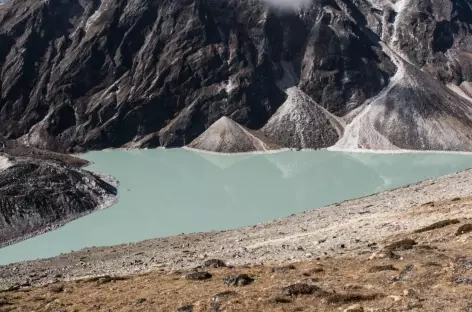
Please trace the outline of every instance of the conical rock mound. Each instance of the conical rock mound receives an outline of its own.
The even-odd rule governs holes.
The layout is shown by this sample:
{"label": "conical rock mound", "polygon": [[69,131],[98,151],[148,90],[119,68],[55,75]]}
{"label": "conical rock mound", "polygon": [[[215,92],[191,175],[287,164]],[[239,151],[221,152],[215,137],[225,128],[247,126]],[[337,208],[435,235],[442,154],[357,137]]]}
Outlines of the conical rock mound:
{"label": "conical rock mound", "polygon": [[388,86],[377,96],[366,102],[358,114],[346,128],[344,135],[333,148],[340,149],[367,149],[382,150],[399,149],[461,151],[472,151],[472,102],[464,96],[452,91],[440,82],[404,60],[397,56],[387,49],[395,60],[398,70]]}
{"label": "conical rock mound", "polygon": [[336,118],[315,102],[307,95],[297,87],[291,87],[285,91],[288,95],[287,99],[262,129],[263,132],[283,146],[293,148],[321,148],[333,145],[339,138],[342,134],[343,128],[342,123]]}
{"label": "conical rock mound", "polygon": [[223,153],[239,153],[261,151],[266,151],[271,149],[271,146],[263,141],[249,130],[227,117],[222,117],[214,123],[203,133],[188,145],[187,147],[200,150]]}

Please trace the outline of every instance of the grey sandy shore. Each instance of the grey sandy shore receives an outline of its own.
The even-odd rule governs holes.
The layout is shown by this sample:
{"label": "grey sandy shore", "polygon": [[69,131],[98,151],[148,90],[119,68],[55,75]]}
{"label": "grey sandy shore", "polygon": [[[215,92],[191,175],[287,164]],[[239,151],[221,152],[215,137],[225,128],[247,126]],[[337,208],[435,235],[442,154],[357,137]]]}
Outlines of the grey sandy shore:
{"label": "grey sandy shore", "polygon": [[[334,256],[339,257],[362,252],[369,243],[414,230],[432,223],[449,218],[472,218],[472,211],[467,204],[457,199],[472,196],[472,169],[454,174],[362,198],[352,200],[265,223],[243,228],[218,232],[200,233],[148,240],[137,243],[105,247],[90,248],[48,259],[25,262],[0,267],[0,289],[21,284],[42,284],[58,280],[68,280],[97,275],[126,275],[156,270],[167,271],[189,269],[198,266],[206,259],[215,258],[222,259],[233,265],[258,264],[278,264]],[[426,213],[422,207],[429,202],[437,202],[454,200],[449,210],[433,213]]]}

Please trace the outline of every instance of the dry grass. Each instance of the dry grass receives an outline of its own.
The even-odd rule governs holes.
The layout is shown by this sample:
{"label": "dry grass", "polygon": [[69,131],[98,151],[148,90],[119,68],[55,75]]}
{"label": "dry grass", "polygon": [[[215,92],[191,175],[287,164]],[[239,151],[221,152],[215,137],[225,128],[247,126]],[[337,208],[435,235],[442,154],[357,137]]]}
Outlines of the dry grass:
{"label": "dry grass", "polygon": [[[197,270],[211,273],[211,278],[204,280],[189,280],[184,278],[189,272],[156,272],[126,277],[104,276],[69,282],[62,282],[46,286],[25,288],[0,294],[0,312],[12,311],[19,312],[54,312],[58,311],[77,312],[97,311],[124,312],[177,311],[180,307],[193,306],[194,312],[215,311],[253,312],[260,311],[315,311],[338,312],[357,302],[367,311],[470,311],[472,304],[470,293],[472,289],[472,245],[469,243],[472,233],[466,233],[458,237],[454,235],[459,227],[453,224],[429,231],[402,234],[357,250],[347,252],[343,257],[327,257],[320,260],[283,265],[276,269],[272,266],[255,265],[251,267],[205,267]],[[246,274],[255,280],[250,285],[237,287],[224,285],[224,277]],[[388,257],[393,250],[398,257]],[[464,225],[468,221],[460,219]],[[188,307],[180,311],[190,311]]]}

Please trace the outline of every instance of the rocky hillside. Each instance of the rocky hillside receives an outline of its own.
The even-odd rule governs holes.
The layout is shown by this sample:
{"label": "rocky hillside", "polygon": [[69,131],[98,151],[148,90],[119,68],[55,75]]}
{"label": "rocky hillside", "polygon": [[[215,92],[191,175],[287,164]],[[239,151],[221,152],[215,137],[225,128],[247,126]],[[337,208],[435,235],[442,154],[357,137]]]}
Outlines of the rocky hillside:
{"label": "rocky hillside", "polygon": [[[395,148],[472,150],[472,103],[470,97],[472,86],[472,4],[470,0],[315,0],[302,8],[281,9],[261,0],[117,0],[69,1],[10,0],[0,7],[0,135],[33,146],[58,151],[75,151],[125,146],[137,147],[180,146],[188,144],[224,115],[251,130],[260,130],[291,96],[287,89],[295,87],[309,99],[306,105],[295,105],[295,110],[278,119],[282,124],[312,110],[311,118],[316,118],[316,130],[308,123],[300,128],[271,122],[269,135],[280,139],[282,146],[315,148],[334,144],[339,138],[338,148]],[[309,134],[302,137],[289,138],[294,128]],[[321,116],[330,116],[323,123]]]}
{"label": "rocky hillside", "polygon": [[0,148],[0,247],[12,242],[49,230],[99,208],[104,208],[112,203],[116,195],[116,188],[106,182],[100,177],[90,172],[78,168],[78,166],[83,165],[83,161],[72,157],[57,154],[36,152],[25,147],[12,147],[8,145]]}

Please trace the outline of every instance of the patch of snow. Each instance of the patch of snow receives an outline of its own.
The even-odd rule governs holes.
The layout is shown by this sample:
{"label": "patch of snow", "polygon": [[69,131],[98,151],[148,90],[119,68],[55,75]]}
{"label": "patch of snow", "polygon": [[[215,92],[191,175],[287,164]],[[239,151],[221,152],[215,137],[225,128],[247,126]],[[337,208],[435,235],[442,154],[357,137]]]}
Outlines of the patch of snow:
{"label": "patch of snow", "polygon": [[7,169],[13,165],[13,163],[7,158],[3,156],[0,156],[0,170],[4,170]]}

